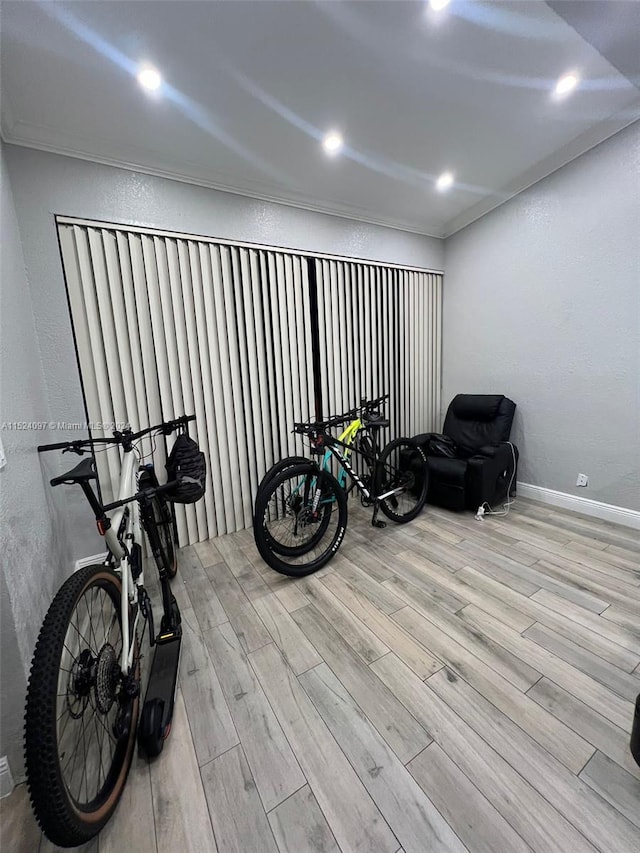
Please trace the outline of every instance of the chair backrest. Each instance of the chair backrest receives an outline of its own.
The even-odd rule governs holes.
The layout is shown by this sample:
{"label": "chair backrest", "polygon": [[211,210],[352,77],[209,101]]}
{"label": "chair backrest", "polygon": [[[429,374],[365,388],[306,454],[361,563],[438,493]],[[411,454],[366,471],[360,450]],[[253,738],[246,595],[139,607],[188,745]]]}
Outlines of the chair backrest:
{"label": "chair backrest", "polygon": [[478,395],[458,394],[452,401],[448,409],[443,428],[443,433],[451,438],[459,448],[471,454],[484,445],[494,444],[509,439],[511,429],[517,404],[503,395]]}

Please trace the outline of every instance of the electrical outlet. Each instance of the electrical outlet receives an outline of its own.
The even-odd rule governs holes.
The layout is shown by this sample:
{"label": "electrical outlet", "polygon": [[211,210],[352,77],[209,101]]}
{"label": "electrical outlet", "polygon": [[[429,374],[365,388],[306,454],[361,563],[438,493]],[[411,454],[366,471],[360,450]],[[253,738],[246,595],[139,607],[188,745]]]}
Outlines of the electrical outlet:
{"label": "electrical outlet", "polygon": [[576,486],[581,487],[587,487],[589,482],[588,475],[579,472],[576,482]]}

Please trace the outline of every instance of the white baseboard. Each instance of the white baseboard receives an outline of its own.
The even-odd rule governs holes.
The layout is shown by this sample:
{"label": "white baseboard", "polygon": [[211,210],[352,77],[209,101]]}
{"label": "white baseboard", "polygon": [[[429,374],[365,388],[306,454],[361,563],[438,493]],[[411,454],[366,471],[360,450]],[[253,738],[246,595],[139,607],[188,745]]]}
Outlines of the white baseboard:
{"label": "white baseboard", "polygon": [[640,530],[640,511],[612,505],[587,498],[557,491],[530,484],[517,482],[517,492],[519,496],[591,516],[607,521]]}
{"label": "white baseboard", "polygon": [[76,571],[87,566],[96,564],[100,564],[104,563],[107,558],[108,552],[102,552],[104,553],[97,554],[90,556],[78,559],[75,564],[75,569]]}
{"label": "white baseboard", "polygon": [[7,757],[4,756],[0,758],[0,798],[4,798],[10,795],[14,788],[14,782]]}

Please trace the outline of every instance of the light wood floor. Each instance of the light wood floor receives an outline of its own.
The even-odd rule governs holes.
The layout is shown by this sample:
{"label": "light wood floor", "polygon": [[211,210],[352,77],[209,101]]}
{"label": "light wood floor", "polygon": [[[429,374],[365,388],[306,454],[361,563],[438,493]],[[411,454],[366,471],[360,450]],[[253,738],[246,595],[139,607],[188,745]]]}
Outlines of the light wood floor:
{"label": "light wood floor", "polygon": [[[137,758],[119,810],[90,851],[213,851],[247,853],[470,851],[474,853],[640,852],[640,773],[627,748],[635,698],[640,688],[640,535],[631,531],[519,499],[507,518],[475,519],[429,507],[415,523],[375,530],[368,523],[371,515],[353,504],[345,542],[336,559],[314,576],[296,582],[271,572],[258,558],[250,530],[184,549],[175,588],[185,627],[179,691],[172,734],[161,757],[150,765]],[[52,850],[35,829],[22,785],[2,807],[6,850]]]}

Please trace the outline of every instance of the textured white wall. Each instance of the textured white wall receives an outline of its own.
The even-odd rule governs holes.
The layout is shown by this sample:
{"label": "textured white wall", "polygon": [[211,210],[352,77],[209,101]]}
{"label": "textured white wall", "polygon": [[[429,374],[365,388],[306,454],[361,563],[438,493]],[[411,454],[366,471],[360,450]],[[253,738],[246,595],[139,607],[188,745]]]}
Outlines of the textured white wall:
{"label": "textured white wall", "polygon": [[[520,481],[633,509],[640,509],[640,125],[636,123],[446,241],[443,346],[443,407],[458,392],[505,393],[519,405],[513,437],[521,449]],[[577,472],[589,474],[589,488],[576,488]]]}
{"label": "textured white wall", "polygon": [[[0,755],[8,755],[14,776],[22,776],[22,720],[27,673],[40,624],[56,589],[70,571],[70,555],[65,544],[65,521],[59,518],[36,449],[37,444],[52,440],[50,432],[4,428],[1,435],[7,461],[0,473],[0,622],[1,686]],[[25,273],[22,249],[3,149],[1,167],[1,218],[2,250],[0,286],[0,422],[47,422],[50,418],[30,293]]]}

